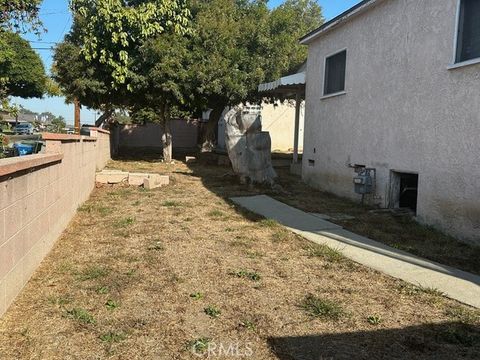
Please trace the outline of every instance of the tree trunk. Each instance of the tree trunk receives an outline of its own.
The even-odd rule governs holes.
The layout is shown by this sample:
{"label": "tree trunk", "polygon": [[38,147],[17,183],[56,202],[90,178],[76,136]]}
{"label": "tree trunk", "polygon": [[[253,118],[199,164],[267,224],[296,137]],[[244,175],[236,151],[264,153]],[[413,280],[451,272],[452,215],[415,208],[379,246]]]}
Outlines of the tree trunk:
{"label": "tree trunk", "polygon": [[101,127],[104,122],[108,121],[111,116],[113,115],[114,111],[112,110],[105,110],[105,111],[95,122],[95,127]]}
{"label": "tree trunk", "polygon": [[214,149],[216,140],[216,129],[221,116],[225,107],[225,106],[221,105],[212,109],[205,130],[202,142],[202,147],[201,151],[204,152],[212,151]]}
{"label": "tree trunk", "polygon": [[163,115],[162,113],[163,134],[162,137],[163,157],[164,161],[170,163],[172,160],[172,138],[170,124],[170,115],[168,105],[164,105],[162,108]]}

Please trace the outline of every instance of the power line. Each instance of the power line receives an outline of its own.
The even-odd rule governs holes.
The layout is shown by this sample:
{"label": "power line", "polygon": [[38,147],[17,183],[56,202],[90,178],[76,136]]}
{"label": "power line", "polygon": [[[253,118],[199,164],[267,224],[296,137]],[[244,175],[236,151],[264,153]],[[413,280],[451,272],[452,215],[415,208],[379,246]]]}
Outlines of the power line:
{"label": "power line", "polygon": [[54,42],[42,41],[26,40],[31,43],[46,44],[58,44],[58,42]]}
{"label": "power line", "polygon": [[59,43],[63,38],[64,34],[68,24],[69,24],[71,19],[69,18],[68,18],[63,29],[61,34],[58,40]]}
{"label": "power line", "polygon": [[69,12],[67,11],[60,11],[56,12],[52,11],[54,12],[43,12],[45,13],[40,12],[39,15],[42,16],[56,15],[69,14]]}

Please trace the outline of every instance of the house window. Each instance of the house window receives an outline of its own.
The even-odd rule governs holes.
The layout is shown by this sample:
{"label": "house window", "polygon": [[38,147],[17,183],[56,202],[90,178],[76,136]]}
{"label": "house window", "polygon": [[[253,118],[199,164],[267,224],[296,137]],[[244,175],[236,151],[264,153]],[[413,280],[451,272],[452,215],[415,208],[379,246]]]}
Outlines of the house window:
{"label": "house window", "polygon": [[324,94],[325,95],[334,94],[345,90],[345,83],[346,61],[346,57],[347,51],[345,50],[326,58],[325,67]]}
{"label": "house window", "polygon": [[457,47],[456,61],[457,63],[471,60],[476,58],[480,58],[480,1],[476,0],[460,0],[460,10],[458,22]]}

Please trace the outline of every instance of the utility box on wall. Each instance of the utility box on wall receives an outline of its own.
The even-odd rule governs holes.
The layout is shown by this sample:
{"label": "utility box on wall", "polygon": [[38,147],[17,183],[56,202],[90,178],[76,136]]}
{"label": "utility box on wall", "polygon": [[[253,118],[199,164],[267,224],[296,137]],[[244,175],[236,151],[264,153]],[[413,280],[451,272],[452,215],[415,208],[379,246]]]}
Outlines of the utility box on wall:
{"label": "utility box on wall", "polygon": [[374,183],[374,179],[375,175],[372,176],[372,172],[374,174],[376,169],[372,169],[366,168],[359,172],[357,176],[355,176],[353,180],[354,184],[354,189],[355,193],[364,195],[365,194],[369,194],[373,192]]}

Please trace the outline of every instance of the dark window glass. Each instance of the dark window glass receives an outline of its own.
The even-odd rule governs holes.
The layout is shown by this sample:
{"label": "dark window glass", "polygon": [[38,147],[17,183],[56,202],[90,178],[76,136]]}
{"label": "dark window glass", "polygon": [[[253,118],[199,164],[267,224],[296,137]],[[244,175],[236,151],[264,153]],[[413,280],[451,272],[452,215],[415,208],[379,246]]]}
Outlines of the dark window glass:
{"label": "dark window glass", "polygon": [[345,90],[345,82],[346,60],[346,50],[345,50],[326,59],[325,70],[324,95],[340,92]]}
{"label": "dark window glass", "polygon": [[456,62],[460,62],[469,60],[480,57],[480,0],[462,0],[461,3],[458,33],[458,41]]}

